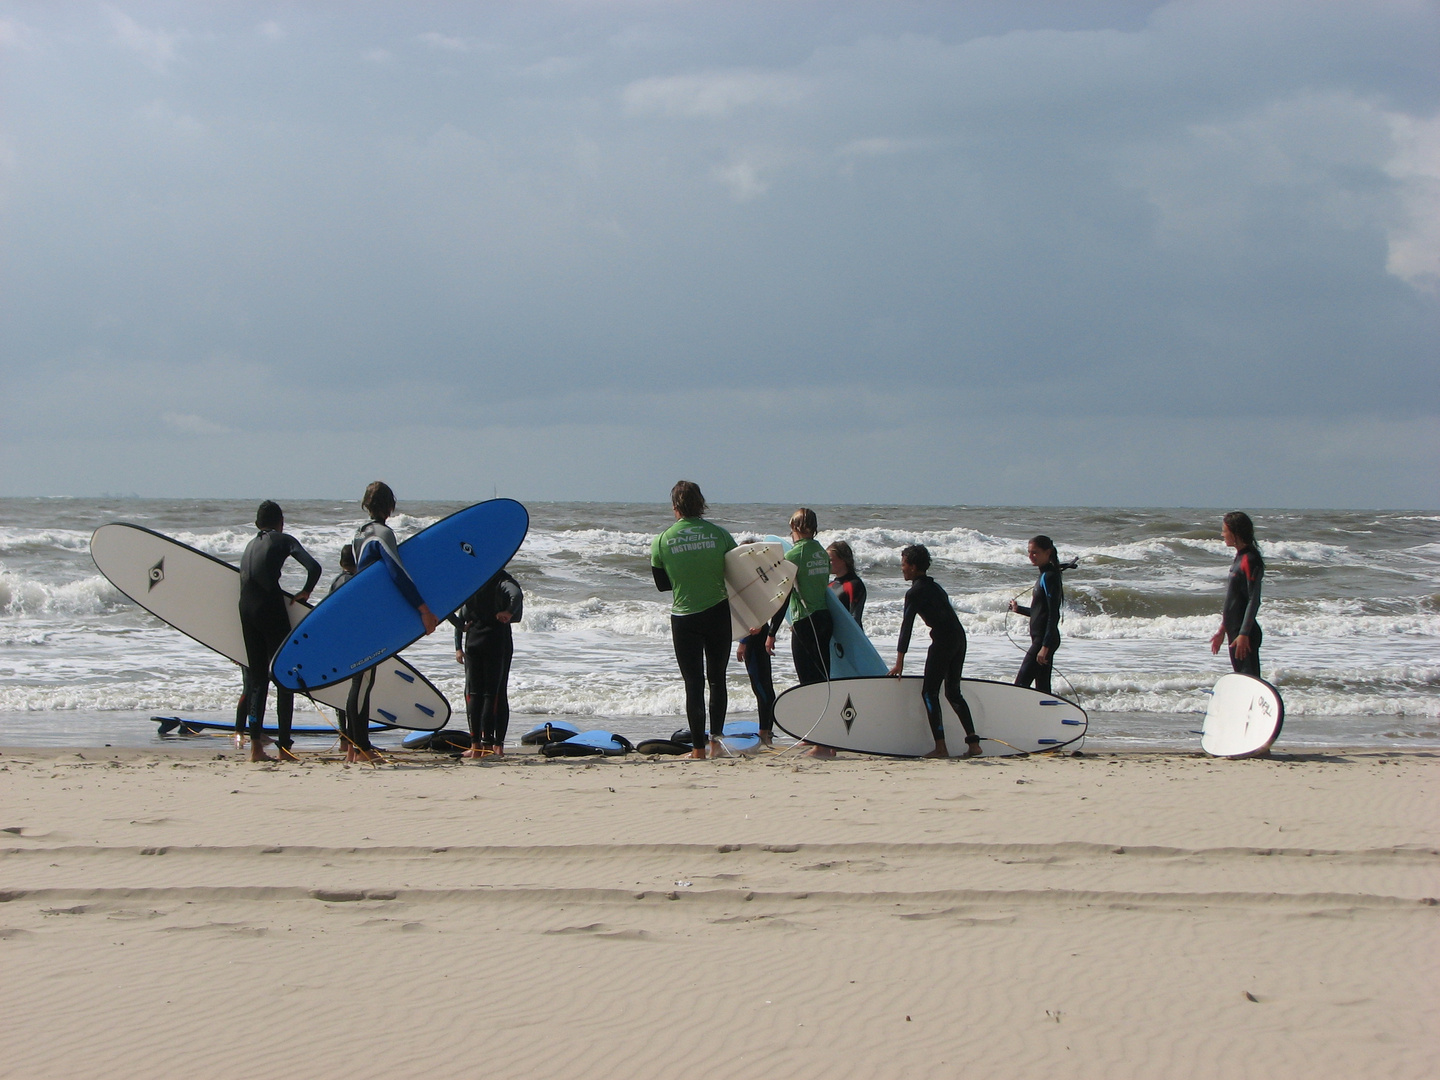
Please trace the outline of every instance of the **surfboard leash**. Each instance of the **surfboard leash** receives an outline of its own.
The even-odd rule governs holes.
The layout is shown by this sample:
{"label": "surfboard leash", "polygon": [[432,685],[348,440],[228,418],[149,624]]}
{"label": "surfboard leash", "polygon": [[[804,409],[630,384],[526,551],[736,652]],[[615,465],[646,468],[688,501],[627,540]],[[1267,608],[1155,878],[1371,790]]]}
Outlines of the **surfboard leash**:
{"label": "surfboard leash", "polygon": [[[349,748],[365,754],[338,726],[334,721],[327,717],[309,693],[303,678],[297,675],[297,680],[300,684],[305,697],[311,701],[312,706],[326,724],[335,731],[338,739],[337,748]],[[374,768],[378,768],[378,763],[390,763],[388,759],[372,748],[368,752],[372,757],[365,762]]]}

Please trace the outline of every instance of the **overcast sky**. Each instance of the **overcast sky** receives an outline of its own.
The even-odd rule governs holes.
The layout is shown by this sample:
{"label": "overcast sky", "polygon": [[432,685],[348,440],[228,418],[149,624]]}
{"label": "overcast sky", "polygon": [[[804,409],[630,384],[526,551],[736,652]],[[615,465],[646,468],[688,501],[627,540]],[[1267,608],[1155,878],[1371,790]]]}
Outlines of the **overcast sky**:
{"label": "overcast sky", "polygon": [[713,501],[1440,507],[1440,7],[1424,2],[885,2],[227,3],[0,3],[0,494],[348,497],[379,475],[404,497],[664,500],[675,478],[697,479]]}

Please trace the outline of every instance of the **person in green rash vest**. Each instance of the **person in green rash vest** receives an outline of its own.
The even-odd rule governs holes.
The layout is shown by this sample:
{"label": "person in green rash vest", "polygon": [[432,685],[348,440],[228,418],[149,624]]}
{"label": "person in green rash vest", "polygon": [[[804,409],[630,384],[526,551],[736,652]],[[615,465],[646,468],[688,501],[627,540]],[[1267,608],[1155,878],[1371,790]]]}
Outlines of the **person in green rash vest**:
{"label": "person in green rash vest", "polygon": [[[830,555],[814,538],[819,527],[814,510],[801,507],[792,514],[789,523],[793,545],[784,557],[797,566],[797,578],[789,596],[788,611],[792,625],[791,646],[796,673],[801,685],[829,680],[830,643],[833,627],[826,597],[830,575]],[[770,621],[766,648],[773,655],[777,631],[787,609],[783,606]]]}
{"label": "person in green rash vest", "polygon": [[705,685],[709,682],[709,750],[717,753],[727,710],[726,670],[730,653],[731,615],[724,575],[725,554],[738,546],[729,532],[702,517],[708,508],[699,486],[681,479],[670,492],[676,522],[654,539],[651,552],[652,573],[658,590],[673,592],[671,623],[675,654],[685,687],[686,713],[692,740],[692,757],[702,759],[707,756]]}

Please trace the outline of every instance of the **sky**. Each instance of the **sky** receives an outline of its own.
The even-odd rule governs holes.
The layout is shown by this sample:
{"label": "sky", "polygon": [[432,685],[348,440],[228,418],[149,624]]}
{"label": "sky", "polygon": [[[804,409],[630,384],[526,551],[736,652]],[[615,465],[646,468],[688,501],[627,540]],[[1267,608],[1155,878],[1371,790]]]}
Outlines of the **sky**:
{"label": "sky", "polygon": [[504,3],[0,2],[0,495],[352,498],[379,476],[403,498],[663,501],[676,478],[697,480],[712,502],[1440,508],[1440,4],[1407,0],[1130,3],[568,0]]}

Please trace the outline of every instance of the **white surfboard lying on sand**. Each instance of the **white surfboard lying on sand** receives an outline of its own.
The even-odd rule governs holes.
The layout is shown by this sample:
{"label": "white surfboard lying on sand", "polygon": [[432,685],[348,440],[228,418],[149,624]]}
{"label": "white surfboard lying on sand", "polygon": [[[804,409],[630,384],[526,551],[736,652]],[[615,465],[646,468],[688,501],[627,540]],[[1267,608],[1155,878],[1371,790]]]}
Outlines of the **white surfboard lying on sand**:
{"label": "white surfboard lying on sand", "polygon": [[1222,676],[1216,683],[1202,728],[1202,749],[1211,756],[1233,758],[1256,756],[1269,750],[1283,727],[1284,707],[1278,691],[1269,682],[1246,675],[1231,673]]}
{"label": "white surfboard lying on sand", "polygon": [[[903,757],[921,757],[935,749],[921,694],[921,676],[881,677],[840,679],[794,687],[781,694],[775,702],[775,725],[791,736],[838,750]],[[1055,751],[1081,739],[1087,730],[1088,718],[1083,709],[1068,700],[1009,683],[962,679],[962,692],[969,706],[984,757]],[[957,756],[965,751],[965,731],[942,692],[942,716],[948,750]]]}
{"label": "white surfboard lying on sand", "polygon": [[[99,570],[127,597],[174,628],[242,666],[248,663],[239,616],[240,574],[238,568],[147,528],[123,523],[102,525],[91,538],[91,554]],[[370,701],[371,719],[413,730],[440,730],[450,718],[450,706],[441,692],[415,669],[395,656],[378,666]],[[313,699],[338,709],[346,708],[349,682],[314,692]],[[312,608],[292,601],[287,606],[293,629]]]}
{"label": "white surfboard lying on sand", "polygon": [[732,618],[732,640],[739,640],[746,637],[750,628],[764,625],[787,598],[797,575],[797,567],[784,558],[785,550],[779,543],[752,543],[738,546],[725,555],[725,577]]}

